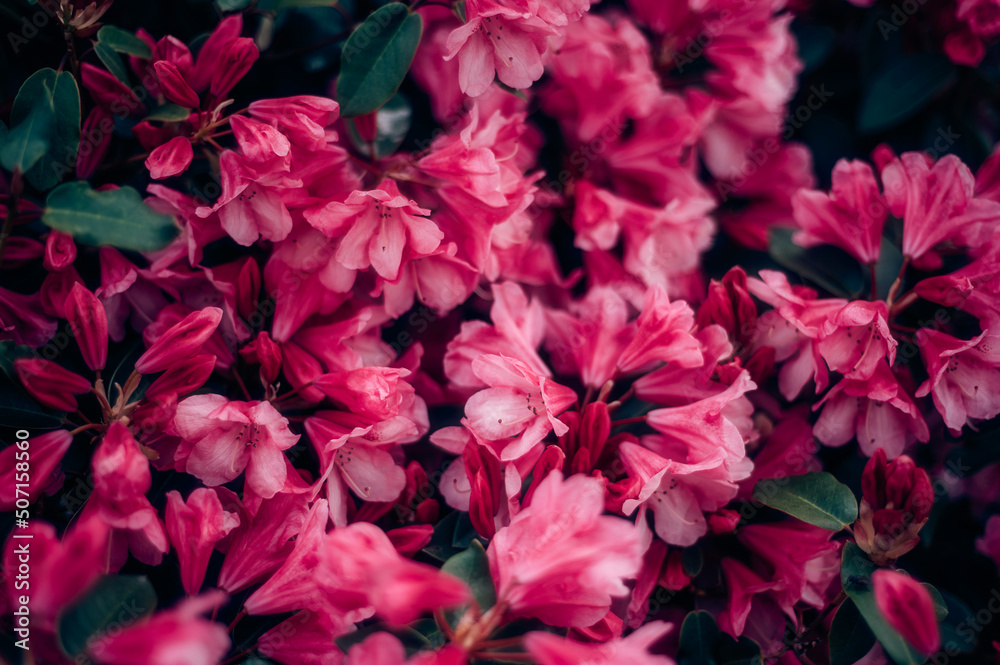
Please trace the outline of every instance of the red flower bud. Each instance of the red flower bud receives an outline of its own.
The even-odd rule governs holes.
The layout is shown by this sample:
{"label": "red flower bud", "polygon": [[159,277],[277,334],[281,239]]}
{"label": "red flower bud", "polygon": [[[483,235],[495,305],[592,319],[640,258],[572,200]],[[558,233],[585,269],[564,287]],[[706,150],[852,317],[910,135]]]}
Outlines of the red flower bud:
{"label": "red flower bud", "polygon": [[74,395],[88,392],[92,384],[86,379],[50,361],[37,358],[18,358],[14,363],[17,374],[28,393],[41,404],[54,410],[71,412],[77,410],[77,403]]}
{"label": "red flower bud", "polygon": [[145,165],[150,172],[151,177],[158,180],[181,174],[189,167],[193,159],[193,149],[189,139],[183,136],[178,136],[154,149],[145,161]]}
{"label": "red flower bud", "polygon": [[110,73],[89,63],[82,63],[80,71],[82,84],[90,93],[95,103],[110,112],[118,114],[134,115],[145,111],[145,107],[136,96],[134,92]]}
{"label": "red flower bud", "polygon": [[876,604],[890,626],[896,630],[920,652],[927,655],[937,652],[940,646],[940,634],[932,597],[925,587],[908,576],[891,570],[881,569],[875,571],[872,576]]}
{"label": "red flower bud", "polygon": [[708,296],[699,309],[696,318],[697,323],[701,328],[711,324],[718,324],[726,330],[730,338],[739,346],[746,346],[756,329],[757,309],[747,287],[746,275],[742,268],[734,267],[729,270],[721,281],[712,280],[708,290]]}
{"label": "red flower bud", "polygon": [[474,528],[485,538],[492,538],[496,531],[494,519],[500,504],[504,499],[502,475],[499,461],[490,451],[474,442],[469,442],[463,453],[463,459],[471,487],[469,515]]}
{"label": "red flower bud", "polygon": [[193,67],[189,76],[192,87],[197,91],[203,91],[208,88],[214,72],[218,69],[220,60],[227,45],[237,38],[241,34],[243,26],[242,14],[236,13],[220,21],[213,32],[205,41],[199,51]]}
{"label": "red flower bud", "polygon": [[236,308],[239,315],[248,321],[256,308],[261,286],[261,273],[259,265],[252,258],[248,258],[240,270],[235,284],[236,290]]}
{"label": "red flower bud", "polygon": [[418,552],[429,543],[433,534],[433,526],[429,524],[418,524],[392,529],[385,533],[394,547],[400,554],[411,557]]}
{"label": "red flower bud", "polygon": [[149,374],[162,371],[183,362],[188,362],[190,358],[198,353],[202,347],[215,332],[222,318],[222,310],[216,307],[208,307],[199,311],[193,312],[163,333],[136,362],[136,370],[141,374]]}
{"label": "red flower bud", "polygon": [[868,553],[877,564],[883,565],[913,549],[919,541],[918,532],[927,521],[934,499],[933,489],[928,474],[914,463],[908,456],[902,455],[888,463],[884,450],[880,448],[869,459],[862,477],[862,498],[858,523],[855,533],[858,546]]}
{"label": "red flower bud", "polygon": [[50,271],[61,271],[73,264],[77,253],[75,244],[71,236],[65,233],[58,231],[51,231],[46,239],[45,252],[43,262],[43,266]]}
{"label": "red flower bud", "polygon": [[85,361],[89,368],[96,371],[105,368],[108,345],[108,322],[104,307],[97,297],[80,283],[74,283],[65,302],[65,315],[71,327],[72,332],[77,341]]}
{"label": "red flower bud", "polygon": [[200,104],[200,100],[197,94],[186,81],[180,71],[174,63],[161,59],[153,64],[162,91],[165,97],[172,102],[186,108],[197,108]]}
{"label": "red flower bud", "polygon": [[173,366],[151,384],[145,392],[147,399],[169,394],[178,395],[185,395],[199,388],[208,380],[216,365],[216,355],[205,354],[194,357],[190,361]]}
{"label": "red flower bud", "polygon": [[526,493],[522,502],[522,506],[526,507],[529,505],[535,490],[539,484],[551,471],[556,470],[562,471],[566,457],[564,452],[558,445],[549,445],[545,449],[534,465],[532,473],[532,482]]}
{"label": "red flower bud", "polygon": [[113,134],[114,123],[111,114],[99,106],[95,106],[86,117],[81,130],[81,139],[76,166],[76,174],[79,179],[87,179],[94,173],[105,157]]}
{"label": "red flower bud", "polygon": [[265,386],[272,384],[276,379],[281,368],[282,356],[280,347],[270,338],[267,332],[261,332],[258,337],[241,349],[240,353],[248,363],[260,363],[260,382]]}
{"label": "red flower bud", "polygon": [[228,44],[224,50],[212,78],[210,90],[215,97],[221,97],[227,94],[246,74],[259,56],[259,52],[252,38],[237,38]]}

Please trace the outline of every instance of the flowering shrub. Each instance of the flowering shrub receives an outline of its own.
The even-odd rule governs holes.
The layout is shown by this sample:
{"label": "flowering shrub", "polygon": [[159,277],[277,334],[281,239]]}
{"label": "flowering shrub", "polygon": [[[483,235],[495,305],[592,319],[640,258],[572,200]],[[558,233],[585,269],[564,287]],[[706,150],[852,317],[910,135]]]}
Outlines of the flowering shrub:
{"label": "flowering shrub", "polygon": [[41,665],[362,665],[520,663],[865,665],[988,662],[1000,655],[1000,511],[1000,241],[1000,124],[993,104],[1000,62],[1000,7],[995,0],[413,0],[191,0],[142,4],[108,0],[17,0],[5,4],[0,119],[0,383],[2,550],[0,554],[0,661]]}

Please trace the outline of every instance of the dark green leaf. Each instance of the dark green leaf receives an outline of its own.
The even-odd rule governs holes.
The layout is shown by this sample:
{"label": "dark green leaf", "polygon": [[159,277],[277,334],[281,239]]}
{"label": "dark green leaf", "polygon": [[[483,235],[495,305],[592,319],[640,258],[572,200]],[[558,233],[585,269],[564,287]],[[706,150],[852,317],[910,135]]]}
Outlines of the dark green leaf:
{"label": "dark green leaf", "polygon": [[185,120],[191,115],[191,110],[176,104],[168,103],[153,110],[145,119],[151,121],[176,122]]}
{"label": "dark green leaf", "polygon": [[466,550],[476,538],[478,534],[469,517],[468,513],[464,512],[459,512],[452,539],[452,546],[460,550]]}
{"label": "dark green leaf", "polygon": [[340,104],[341,117],[351,117],[376,111],[394,95],[408,72],[420,40],[422,29],[422,20],[419,14],[409,12],[403,3],[394,2],[380,8],[370,15],[366,21],[353,32],[345,44],[342,53],[341,70],[337,83],[337,100]]}
{"label": "dark green leaf", "polygon": [[495,604],[496,600],[495,590],[485,550],[479,540],[474,540],[468,549],[448,559],[440,569],[466,582],[470,588],[475,599],[484,612]]}
{"label": "dark green leaf", "polygon": [[871,576],[877,567],[859,547],[849,542],[844,545],[841,572],[843,589],[855,604],[860,614],[887,654],[898,665],[921,665],[926,659],[903,638],[896,630],[891,627],[878,608],[875,600]]}
{"label": "dark green leaf", "polygon": [[[400,94],[396,94],[383,106],[376,113],[377,135],[374,144],[376,158],[389,156],[395,153],[404,140],[411,126],[412,114],[412,108],[407,100]],[[366,155],[370,153],[370,146],[360,137],[354,122],[350,121],[348,125],[350,138],[360,152]]]}
{"label": "dark green leaf", "polygon": [[912,116],[952,82],[956,75],[956,69],[949,59],[939,54],[924,53],[916,56],[903,58],[895,61],[882,70],[870,81],[860,107],[858,127],[863,134],[872,134],[892,127]]}
{"label": "dark green leaf", "polygon": [[940,592],[931,584],[923,583],[922,586],[926,588],[931,597],[934,607],[936,620],[939,622],[943,621],[948,615],[949,611],[946,603]]}
{"label": "dark green leaf", "polygon": [[216,0],[216,5],[221,12],[231,12],[242,11],[250,5],[251,0]]}
{"label": "dark green leaf", "polygon": [[38,98],[34,111],[9,131],[0,150],[0,164],[9,171],[17,170],[25,174],[49,151],[54,120],[54,110],[48,102],[50,97]]}
{"label": "dark green leaf", "polygon": [[99,42],[94,47],[95,53],[108,70],[120,81],[127,86],[130,84],[127,71],[123,63],[120,55],[109,46],[103,42]]}
{"label": "dark green leaf", "polygon": [[130,187],[123,187],[117,190],[96,192],[86,182],[78,181],[64,184],[52,191],[48,196],[42,218],[43,222],[52,228],[71,234],[79,242],[90,245],[107,245],[139,251],[152,251],[163,248],[176,236],[179,230],[173,217],[156,212],[144,203],[138,192]]}
{"label": "dark green leaf", "polygon": [[750,638],[743,636],[736,639],[725,633],[720,633],[719,640],[714,653],[714,659],[715,665],[762,665],[763,661],[760,646]]}
{"label": "dark green leaf", "polygon": [[146,576],[132,575],[105,575],[100,578],[94,587],[78,601],[63,609],[57,620],[57,630],[59,643],[64,652],[73,658],[85,653],[92,639],[112,630],[118,630],[145,616],[149,616],[155,609],[157,598],[153,588]]}
{"label": "dark green leaf", "polygon": [[827,472],[815,472],[756,484],[753,496],[755,500],[782,511],[810,524],[831,530],[836,531],[854,522],[858,514],[858,504],[851,490]]}
{"label": "dark green leaf", "polygon": [[[982,625],[968,606],[958,598],[946,591],[939,591],[940,595],[946,604],[947,615],[940,625],[942,647],[947,650],[952,650],[961,653],[970,653],[975,651],[979,633],[976,628]],[[995,600],[1000,600],[1000,591],[993,589],[987,607],[992,607]]]}
{"label": "dark green leaf", "polygon": [[288,9],[308,7],[331,7],[337,4],[337,0],[260,0],[255,7],[261,11],[274,13]]}
{"label": "dark green leaf", "polygon": [[80,120],[81,116],[79,91],[74,77],[68,72],[56,72],[51,69],[41,69],[28,78],[22,86],[14,102],[11,112],[11,128],[26,121],[31,116],[40,112],[51,113],[52,124],[47,149],[30,170],[26,171],[26,177],[33,186],[41,190],[50,189],[60,182],[63,176],[73,171],[80,139]]}
{"label": "dark green leaf", "polygon": [[147,43],[132,33],[111,25],[104,25],[97,33],[99,43],[103,44],[117,52],[131,55],[148,60],[152,58],[152,52]]}
{"label": "dark green leaf", "polygon": [[903,260],[900,248],[887,238],[882,237],[879,253],[879,259],[876,265],[877,297],[882,298],[887,297],[889,289],[899,273]]}
{"label": "dark green leaf", "polygon": [[697,576],[701,571],[703,564],[703,557],[700,548],[696,547],[688,547],[683,549],[682,556],[682,566],[684,573],[692,577]]}
{"label": "dark green leaf", "polygon": [[681,628],[678,658],[678,665],[717,665],[714,656],[719,636],[719,631],[715,621],[708,612],[699,610],[689,613],[685,618]]}
{"label": "dark green leaf", "polygon": [[769,231],[769,253],[774,261],[784,268],[814,283],[832,294],[843,297],[854,298],[862,292],[865,283],[864,272],[856,260],[844,251],[832,246],[823,246],[806,249],[795,244],[791,239],[793,230],[775,227]]}
{"label": "dark green leaf", "polygon": [[838,609],[833,619],[829,635],[830,655],[830,665],[852,665],[866,655],[875,644],[875,637],[862,617],[853,601],[849,598],[844,600]]}
{"label": "dark green leaf", "polygon": [[461,511],[452,511],[434,526],[434,532],[430,542],[422,551],[426,554],[442,562],[461,552],[461,548],[456,548],[453,544],[455,531]]}

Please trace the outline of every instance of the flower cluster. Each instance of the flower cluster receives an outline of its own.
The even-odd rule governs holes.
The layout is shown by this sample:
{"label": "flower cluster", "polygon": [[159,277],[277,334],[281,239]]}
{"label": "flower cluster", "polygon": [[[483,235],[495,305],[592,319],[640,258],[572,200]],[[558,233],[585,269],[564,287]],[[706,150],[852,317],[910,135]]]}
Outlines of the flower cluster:
{"label": "flower cluster", "polygon": [[[46,4],[67,47],[27,76],[0,128],[0,200],[7,212],[0,240],[0,422],[15,434],[0,454],[0,508],[15,515],[0,558],[0,623],[34,663],[123,665],[581,663],[915,663],[944,653],[985,659],[990,640],[959,641],[980,594],[939,569],[942,561],[961,561],[995,580],[1000,559],[995,423],[1000,403],[1000,149],[980,161],[889,136],[834,155],[794,131],[833,94],[804,84],[818,65],[823,2],[771,0],[476,0],[402,3],[226,2],[200,37],[166,34],[156,22],[125,30],[130,13],[109,1]],[[1000,10],[992,0],[928,3],[929,16],[831,0],[836,11],[863,14],[870,34],[918,31],[928,52],[903,57],[893,69],[902,111],[877,91],[863,101],[859,121],[869,135],[909,118],[964,66],[993,77],[988,51],[1000,33]],[[337,57],[301,86],[287,34],[316,18],[341,26],[306,53],[336,45]],[[898,82],[920,60],[918,83]]]}

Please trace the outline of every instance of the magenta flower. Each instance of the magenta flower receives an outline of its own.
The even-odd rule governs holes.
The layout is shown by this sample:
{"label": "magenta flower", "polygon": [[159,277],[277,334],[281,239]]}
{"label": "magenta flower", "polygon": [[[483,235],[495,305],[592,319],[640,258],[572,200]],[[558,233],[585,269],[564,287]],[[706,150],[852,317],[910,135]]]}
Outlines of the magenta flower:
{"label": "magenta flower", "polygon": [[287,474],[286,461],[282,452],[295,445],[299,437],[288,430],[288,421],[268,402],[244,402],[230,401],[220,395],[211,394],[193,396],[179,402],[171,430],[183,439],[182,449],[185,457],[185,469],[210,486],[217,486],[233,480],[246,470],[246,484],[262,497],[269,498],[282,489]]}
{"label": "magenta flower", "polygon": [[216,543],[239,525],[240,519],[235,513],[224,510],[216,491],[204,488],[194,490],[185,502],[178,491],[167,492],[166,529],[170,540],[177,552],[180,562],[182,584],[189,597],[197,594],[204,580],[211,553]]}

